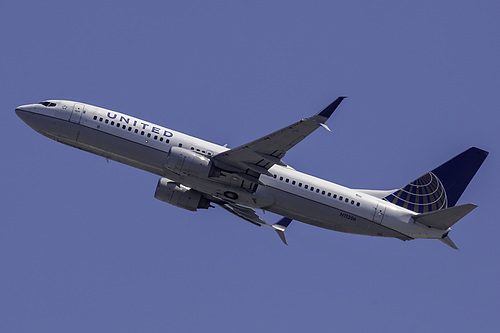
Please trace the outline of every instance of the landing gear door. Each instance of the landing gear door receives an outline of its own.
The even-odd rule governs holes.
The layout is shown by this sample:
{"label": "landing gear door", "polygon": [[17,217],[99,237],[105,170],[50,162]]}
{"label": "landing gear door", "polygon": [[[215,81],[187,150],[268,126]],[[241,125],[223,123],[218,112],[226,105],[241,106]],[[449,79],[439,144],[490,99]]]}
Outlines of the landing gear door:
{"label": "landing gear door", "polygon": [[384,204],[380,203],[378,203],[376,208],[375,209],[374,218],[373,216],[373,221],[378,224],[382,224],[383,219],[385,215],[386,210],[386,206]]}
{"label": "landing gear door", "polygon": [[70,119],[71,122],[75,123],[79,123],[81,118],[84,111],[84,107],[85,107],[83,104],[75,103],[73,109]]}

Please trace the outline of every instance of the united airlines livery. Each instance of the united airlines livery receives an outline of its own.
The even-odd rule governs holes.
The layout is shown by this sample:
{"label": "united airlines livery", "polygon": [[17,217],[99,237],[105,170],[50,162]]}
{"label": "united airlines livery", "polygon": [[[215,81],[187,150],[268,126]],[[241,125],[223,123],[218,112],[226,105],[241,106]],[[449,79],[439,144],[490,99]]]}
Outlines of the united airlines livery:
{"label": "united airlines livery", "polygon": [[[326,122],[345,97],[339,97],[322,111],[256,140],[231,149],[117,112],[82,103],[62,100],[52,100],[17,107],[15,111],[22,120],[36,131],[51,139],[155,174],[160,177],[154,196],[159,200],[192,211],[218,206],[257,226],[265,226],[277,232],[286,245],[285,230],[293,219],[322,228],[354,234],[397,238],[405,241],[419,238],[439,240],[453,248],[458,249],[448,235],[453,225],[478,206],[471,204],[455,205],[489,153],[478,148],[470,148],[440,166],[398,189],[388,191],[352,189],[300,172],[283,162],[283,158],[288,151],[320,126],[328,130]],[[284,216],[278,223],[269,224],[256,214],[256,210],[265,210]]]}

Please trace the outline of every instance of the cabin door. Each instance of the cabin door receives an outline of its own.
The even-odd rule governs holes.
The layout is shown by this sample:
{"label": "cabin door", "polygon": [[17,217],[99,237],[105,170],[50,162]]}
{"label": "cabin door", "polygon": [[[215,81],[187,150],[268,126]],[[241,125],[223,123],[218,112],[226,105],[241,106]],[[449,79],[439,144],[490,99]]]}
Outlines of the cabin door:
{"label": "cabin door", "polygon": [[84,106],[83,104],[75,103],[73,109],[70,119],[71,122],[75,123],[79,123],[81,118],[84,111]]}
{"label": "cabin door", "polygon": [[386,210],[386,206],[384,204],[380,203],[378,203],[376,208],[375,209],[373,220],[375,223],[382,224],[383,219],[385,215]]}

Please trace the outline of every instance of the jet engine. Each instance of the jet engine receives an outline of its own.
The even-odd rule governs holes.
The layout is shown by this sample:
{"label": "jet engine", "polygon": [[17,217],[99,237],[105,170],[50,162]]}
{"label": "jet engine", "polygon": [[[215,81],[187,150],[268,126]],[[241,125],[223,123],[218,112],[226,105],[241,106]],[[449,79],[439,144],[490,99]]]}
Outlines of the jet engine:
{"label": "jet engine", "polygon": [[177,184],[165,178],[161,178],[158,182],[154,197],[159,200],[191,211],[195,211],[198,209],[208,209],[210,206],[210,201],[202,196],[201,192],[194,190],[182,185]]}
{"label": "jet engine", "polygon": [[193,151],[178,147],[172,147],[169,152],[166,161],[164,165],[166,169],[182,176],[192,176],[202,178],[218,176],[220,174],[220,170],[214,166],[209,158]]}

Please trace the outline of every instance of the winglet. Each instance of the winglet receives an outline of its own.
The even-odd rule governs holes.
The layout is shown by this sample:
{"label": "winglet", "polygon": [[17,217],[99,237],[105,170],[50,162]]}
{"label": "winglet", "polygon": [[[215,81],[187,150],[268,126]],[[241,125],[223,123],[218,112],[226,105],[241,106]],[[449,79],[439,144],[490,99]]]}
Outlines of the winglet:
{"label": "winglet", "polygon": [[339,97],[333,102],[323,110],[316,115],[324,117],[328,119],[333,113],[340,104],[345,98],[348,98],[346,96],[343,96]]}
{"label": "winglet", "polygon": [[285,245],[288,245],[286,240],[284,232],[291,222],[293,220],[284,216],[281,220],[271,226],[276,231],[278,235]]}

